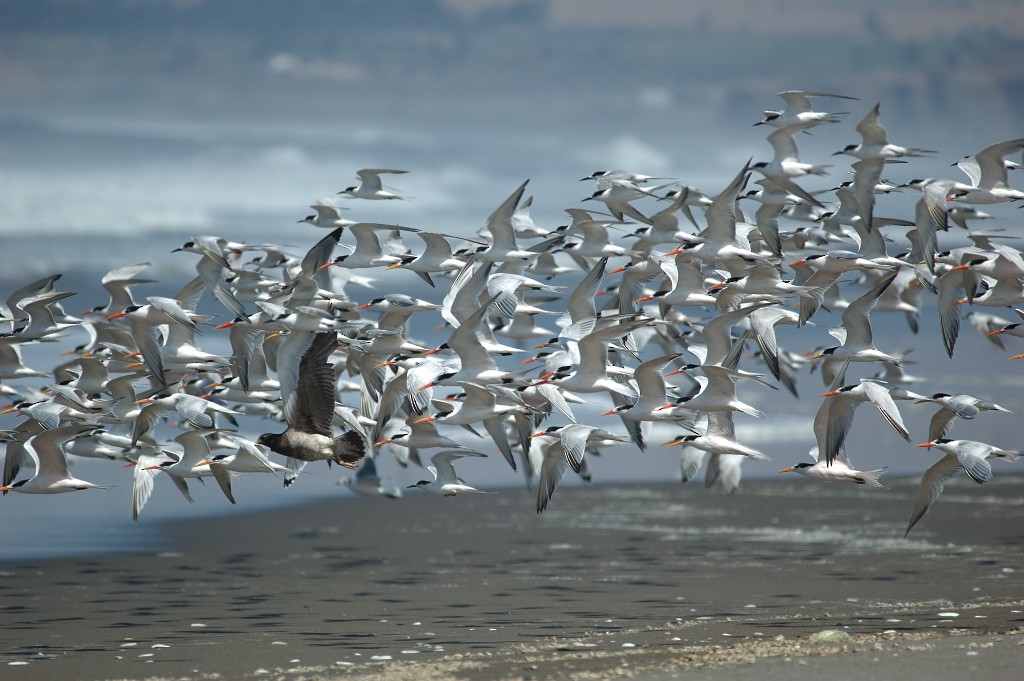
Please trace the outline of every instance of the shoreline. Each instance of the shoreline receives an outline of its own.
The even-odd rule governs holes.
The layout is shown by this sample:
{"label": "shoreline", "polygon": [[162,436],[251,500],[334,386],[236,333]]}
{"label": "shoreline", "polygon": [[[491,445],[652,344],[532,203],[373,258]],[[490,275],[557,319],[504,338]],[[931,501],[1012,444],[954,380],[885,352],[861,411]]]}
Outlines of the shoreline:
{"label": "shoreline", "polygon": [[10,679],[203,678],[510,678],[667,678],[683,670],[707,672],[714,679],[751,678],[768,666],[785,665],[785,675],[813,671],[820,655],[857,666],[870,657],[877,675],[913,656],[916,668],[939,675],[959,664],[1019,665],[1024,661],[1024,593],[1015,583],[1021,565],[1024,510],[1018,476],[1006,475],[979,489],[954,483],[908,540],[898,539],[915,485],[898,483],[884,493],[791,480],[749,485],[741,495],[730,497],[672,484],[559,488],[549,512],[537,517],[522,491],[451,499],[411,495],[401,501],[344,498],[302,506],[161,524],[171,542],[158,552],[22,561],[1,565],[0,606],[5,642],[0,657]]}

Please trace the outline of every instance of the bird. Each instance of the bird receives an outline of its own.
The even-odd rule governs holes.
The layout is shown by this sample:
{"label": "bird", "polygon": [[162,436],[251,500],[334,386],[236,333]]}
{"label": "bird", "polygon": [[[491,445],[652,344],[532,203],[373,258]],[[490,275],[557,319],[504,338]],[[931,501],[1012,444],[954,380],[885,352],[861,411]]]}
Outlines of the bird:
{"label": "bird", "polygon": [[829,409],[819,408],[814,418],[812,428],[817,445],[809,451],[815,459],[814,463],[802,462],[780,469],[778,473],[788,473],[793,472],[808,478],[825,482],[843,482],[879,488],[883,486],[879,480],[880,476],[884,473],[884,469],[860,470],[854,468],[844,446],[840,446],[829,458],[829,422],[832,416]]}
{"label": "bird", "polygon": [[954,422],[957,418],[966,419],[973,419],[983,411],[995,411],[1007,413],[1013,412],[991,401],[968,394],[952,394],[940,392],[927,397],[922,396],[917,399],[917,403],[934,403],[941,406],[933,415],[930,421],[928,435],[931,442],[945,437],[952,427]]}
{"label": "bird", "polygon": [[983,484],[992,478],[991,466],[987,460],[994,458],[1000,458],[1011,462],[1018,460],[1020,455],[1018,451],[1004,450],[985,443],[967,440],[951,440],[939,438],[915,445],[920,448],[937,449],[943,453],[943,457],[930,466],[925,472],[919,485],[912,513],[905,534],[905,538],[940,496],[946,484],[963,470],[976,483]]}
{"label": "bird", "polygon": [[386,270],[401,268],[415,273],[432,288],[436,286],[431,275],[457,272],[465,266],[465,262],[454,257],[451,245],[445,236],[439,233],[421,231],[416,233],[418,237],[424,241],[425,247],[424,251],[416,257],[404,258],[400,262],[389,265]]}
{"label": "bird", "polygon": [[196,463],[195,467],[206,466],[216,480],[222,491],[232,504],[237,503],[232,490],[232,483],[235,477],[242,474],[255,473],[282,473],[286,475],[290,472],[288,468],[270,460],[261,448],[253,442],[236,436],[228,436],[237,446],[236,452],[228,454],[220,454],[205,458]]}
{"label": "bird", "polygon": [[314,214],[306,216],[297,222],[300,224],[309,224],[319,228],[334,229],[351,225],[355,222],[342,217],[341,211],[347,209],[336,205],[329,199],[321,199],[310,205],[310,208],[314,210]]}
{"label": "bird", "polygon": [[479,494],[489,492],[469,486],[457,476],[454,466],[454,461],[460,458],[469,457],[486,457],[482,453],[470,450],[457,449],[438,452],[431,457],[431,464],[426,468],[433,476],[433,480],[420,480],[407,488],[419,488],[432,493],[448,497],[453,497],[459,494],[474,493]]}
{"label": "bird", "polygon": [[44,430],[30,437],[25,443],[26,448],[36,463],[36,471],[33,477],[17,481],[0,487],[1,493],[14,492],[24,494],[57,494],[92,489],[105,489],[107,488],[72,476],[69,471],[67,458],[64,449],[67,442],[71,439],[88,436],[97,430],[95,426],[87,425],[71,425]]}
{"label": "bird", "polygon": [[755,163],[749,167],[771,179],[789,180],[809,175],[827,175],[830,166],[826,165],[801,162],[794,138],[796,133],[814,125],[812,122],[775,129],[768,136],[768,140],[775,152],[772,161]]}
{"label": "bird", "polygon": [[842,313],[843,345],[826,348],[808,359],[819,359],[825,357],[833,359],[860,362],[879,362],[898,365],[903,362],[899,358],[879,350],[875,347],[869,314],[886,288],[895,280],[897,272],[893,272],[880,278],[873,287],[847,307]]}
{"label": "bird", "polygon": [[375,460],[371,457],[365,457],[354,475],[342,479],[339,483],[349,487],[354,493],[364,496],[381,496],[392,499],[398,499],[402,497],[402,489],[397,487],[384,487],[378,474]]}
{"label": "bird", "polygon": [[862,142],[858,144],[850,144],[833,155],[845,154],[853,156],[859,159],[892,158],[912,157],[935,153],[934,151],[924,149],[903,147],[889,143],[887,129],[879,122],[880,116],[880,102],[875,105],[856,126],[856,131],[862,136]]}
{"label": "bird", "polygon": [[592,443],[609,441],[624,443],[630,441],[628,437],[609,432],[601,428],[584,424],[573,424],[562,426],[551,426],[544,430],[531,435],[531,437],[546,437],[557,438],[561,446],[567,464],[576,472],[580,472],[588,445]]}
{"label": "bird", "polygon": [[897,386],[888,385],[880,381],[863,379],[859,383],[840,387],[822,394],[824,400],[820,408],[826,412],[825,418],[827,422],[825,456],[828,463],[833,461],[844,444],[848,433],[852,425],[856,408],[861,403],[868,402],[874,405],[885,419],[901,437],[910,442],[910,436],[896,405],[894,398],[905,400],[915,400],[922,396]]}
{"label": "bird", "polygon": [[735,439],[735,430],[730,411],[707,412],[707,425],[704,433],[690,434],[684,434],[664,443],[663,446],[679,446],[695,448],[711,454],[720,454],[735,455],[766,462],[770,458],[757,450],[742,444]]}
{"label": "bird", "polygon": [[992,144],[973,155],[963,157],[955,164],[968,175],[971,184],[967,186],[956,186],[953,195],[954,200],[962,203],[973,204],[993,204],[1024,199],[1024,192],[1009,187],[1007,168],[1004,162],[1005,157],[1024,150],[1024,137]]}
{"label": "bird", "polygon": [[133,339],[138,350],[141,354],[147,370],[160,385],[166,382],[164,362],[158,339],[158,326],[166,324],[177,324],[196,332],[198,328],[189,311],[184,310],[176,299],[157,296],[149,296],[147,305],[134,305],[108,315],[107,320],[127,318]]}
{"label": "bird", "polygon": [[839,117],[849,112],[828,113],[812,111],[811,97],[826,97],[853,100],[857,98],[844,95],[832,94],[820,92],[793,90],[779,92],[778,96],[782,98],[786,104],[785,110],[781,111],[773,110],[764,112],[762,120],[753,124],[754,126],[767,125],[777,128],[797,127],[803,129],[816,125],[841,122]]}
{"label": "bird", "polygon": [[652,180],[672,179],[671,178],[651,176],[647,175],[619,169],[611,170],[598,170],[583,178],[579,181],[597,180],[595,181],[621,181],[634,184],[643,184]]}
{"label": "bird", "polygon": [[355,174],[360,181],[360,185],[348,187],[337,193],[338,195],[347,198],[373,200],[401,200],[403,197],[388,191],[383,188],[380,176],[384,174],[405,174],[410,171],[391,169],[368,169],[359,169]]}
{"label": "bird", "polygon": [[[336,332],[317,332],[306,340],[299,340],[301,352],[294,351],[279,359],[278,367],[284,413],[288,427],[281,433],[262,433],[255,442],[284,456],[301,461],[327,460],[349,468],[356,467],[365,454],[365,443],[358,431],[350,430],[335,438],[332,433],[335,399],[335,375],[328,359],[338,345]],[[301,339],[300,334],[292,334],[289,339]]]}

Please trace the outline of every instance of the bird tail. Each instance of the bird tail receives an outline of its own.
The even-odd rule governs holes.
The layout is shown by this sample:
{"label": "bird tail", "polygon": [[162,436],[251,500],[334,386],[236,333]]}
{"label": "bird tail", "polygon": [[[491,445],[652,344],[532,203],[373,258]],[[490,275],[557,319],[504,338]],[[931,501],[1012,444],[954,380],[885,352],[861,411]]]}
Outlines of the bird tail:
{"label": "bird tail", "polygon": [[347,468],[356,468],[365,455],[365,450],[366,446],[363,438],[356,430],[350,430],[343,434],[334,438],[333,443],[334,456],[331,458],[334,462]]}
{"label": "bird tail", "polygon": [[857,478],[857,482],[871,487],[876,487],[880,488],[885,487],[879,481],[880,476],[885,472],[885,468],[868,471],[859,471]]}

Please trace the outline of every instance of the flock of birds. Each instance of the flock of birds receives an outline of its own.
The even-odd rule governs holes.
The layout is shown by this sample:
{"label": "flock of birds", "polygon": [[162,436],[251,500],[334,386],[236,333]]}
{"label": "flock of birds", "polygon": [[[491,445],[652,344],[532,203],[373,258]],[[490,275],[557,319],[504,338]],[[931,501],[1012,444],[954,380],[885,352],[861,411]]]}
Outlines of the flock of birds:
{"label": "flock of birds", "polygon": [[[589,174],[597,189],[586,200],[602,209],[567,208],[570,224],[548,231],[531,220],[525,182],[501,203],[476,235],[466,238],[397,225],[351,221],[333,199],[319,199],[303,222],[329,231],[303,255],[274,244],[249,244],[198,235],[177,249],[196,256],[196,277],[175,293],[136,300],[132,288],[146,283],[147,262],[116,268],[101,278],[110,300],[77,317],[66,314],[58,274],[24,285],[0,307],[0,387],[20,420],[2,433],[5,449],[3,492],[48,494],[98,487],[69,473],[68,459],[89,456],[133,465],[132,510],[136,519],[162,476],[189,498],[188,480],[212,477],[233,503],[232,481],[241,474],[275,472],[290,486],[308,464],[358,469],[346,482],[359,494],[402,496],[376,473],[383,456],[402,466],[423,466],[432,476],[412,486],[448,496],[479,491],[458,476],[455,463],[493,447],[537,489],[537,512],[543,512],[567,470],[588,478],[588,458],[609,447],[645,449],[654,424],[680,433],[664,445],[682,447],[683,480],[694,478],[707,457],[705,482],[736,490],[743,461],[768,458],[735,435],[734,415],[767,416],[740,396],[753,383],[796,393],[794,374],[819,367],[828,387],[807,438],[817,441],[811,460],[783,469],[815,480],[878,486],[881,470],[856,470],[845,447],[858,405],[870,402],[899,435],[910,441],[897,401],[937,405],[924,446],[943,455],[923,475],[907,533],[961,471],[979,484],[992,478],[991,459],[1017,460],[1019,453],[981,442],[947,438],[959,420],[1008,410],[980,396],[913,392],[904,356],[875,346],[871,314],[901,312],[915,333],[924,306],[937,305],[944,347],[951,358],[964,314],[994,340],[1024,333],[1024,325],[985,311],[1024,303],[1024,259],[1004,232],[972,230],[968,223],[988,217],[976,206],[1024,199],[1007,181],[1024,138],[994,144],[956,163],[970,182],[928,178],[897,186],[884,179],[886,169],[932,152],[890,143],[876,104],[855,127],[862,140],[835,153],[853,157],[852,179],[824,192],[810,192],[797,182],[830,171],[799,159],[797,134],[843,120],[842,113],[814,111],[817,99],[853,99],[825,93],[786,91],[783,110],[764,113],[773,160],[743,164],[731,182],[713,197],[675,180],[613,169]],[[802,354],[780,346],[777,325],[810,326],[821,308],[841,314],[841,325],[828,330],[838,344]],[[433,300],[395,292],[358,305],[346,291],[347,285],[382,283],[382,271],[412,271]],[[22,347],[65,340],[85,333],[86,340],[46,373],[24,366]],[[402,194],[385,188],[381,178],[406,171],[365,168],[341,199],[402,200]],[[913,217],[879,217],[876,204],[891,192],[919,190]],[[229,330],[230,355],[199,347],[203,326]],[[256,434],[238,426],[242,417],[284,423],[284,431]],[[940,251],[950,225],[958,226],[973,245]],[[577,415],[597,405],[609,426],[587,425]],[[850,365],[866,368],[873,377],[846,382]],[[202,294],[210,293],[215,315],[197,313]],[[447,339],[435,347],[421,338],[439,330]],[[860,287],[856,298],[845,300],[838,285]],[[168,441],[160,424],[170,421],[180,430]]]}

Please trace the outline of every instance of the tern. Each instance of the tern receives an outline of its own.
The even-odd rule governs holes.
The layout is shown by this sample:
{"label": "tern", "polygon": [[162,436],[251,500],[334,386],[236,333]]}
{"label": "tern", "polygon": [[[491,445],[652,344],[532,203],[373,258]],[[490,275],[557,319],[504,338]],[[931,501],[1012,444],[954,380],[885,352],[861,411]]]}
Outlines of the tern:
{"label": "tern", "polygon": [[309,215],[298,221],[299,224],[306,223],[321,228],[334,229],[351,225],[355,222],[342,217],[341,211],[347,209],[336,205],[329,199],[321,199],[309,206],[315,211],[313,215]]}
{"label": "tern", "polygon": [[931,402],[940,405],[940,409],[933,414],[929,427],[929,437],[932,441],[944,438],[951,428],[956,418],[973,419],[983,411],[996,411],[1008,413],[1014,413],[994,402],[966,394],[951,394],[940,392],[927,397],[918,398],[917,403]]}
{"label": "tern", "polygon": [[22,480],[0,487],[0,493],[15,492],[25,494],[51,494],[71,492],[89,489],[105,489],[105,487],[73,477],[69,472],[67,459],[64,449],[67,442],[72,439],[85,436],[97,430],[94,425],[72,425],[42,431],[25,441],[26,449],[35,460],[37,465],[35,474],[32,478]]}
{"label": "tern", "polygon": [[819,92],[791,90],[777,93],[785,101],[786,105],[783,111],[765,111],[762,120],[752,125],[767,125],[777,128],[797,127],[803,129],[815,125],[840,122],[840,116],[849,112],[828,113],[824,112],[816,112],[812,110],[811,97],[825,97],[852,100],[858,99],[849,96]]}
{"label": "tern", "polygon": [[914,400],[924,397],[896,386],[891,386],[875,380],[863,379],[859,383],[840,387],[822,394],[824,400],[820,408],[828,414],[824,417],[827,422],[825,456],[828,463],[832,462],[844,445],[848,433],[853,423],[856,407],[863,402],[869,402],[874,405],[885,419],[899,435],[909,442],[910,438],[909,432],[899,412],[894,399]]}
{"label": "tern", "polygon": [[833,155],[845,154],[853,156],[859,159],[894,158],[921,156],[935,152],[930,150],[897,146],[890,143],[886,129],[879,123],[880,113],[880,102],[876,104],[858,124],[855,128],[862,138],[862,143],[848,145]]}
{"label": "tern", "polygon": [[808,175],[827,175],[829,166],[825,165],[805,163],[800,161],[796,144],[793,138],[796,133],[814,124],[799,124],[777,129],[768,135],[768,140],[774,151],[773,161],[767,162],[759,162],[751,165],[750,169],[761,173],[769,178],[787,180]]}
{"label": "tern", "polygon": [[405,198],[383,189],[381,178],[381,174],[407,174],[407,170],[381,169],[361,169],[356,172],[356,176],[360,180],[360,184],[356,186],[351,186],[339,192],[338,195],[347,198],[375,200],[397,200]]}
{"label": "tern", "polygon": [[962,470],[975,482],[982,484],[988,481],[992,474],[988,459],[999,458],[1009,461],[1016,461],[1021,454],[1016,451],[1004,450],[982,442],[963,440],[949,440],[940,438],[916,445],[922,448],[934,448],[944,453],[943,457],[929,467],[922,477],[909,523],[904,536],[908,536],[911,530],[940,496],[946,484]]}
{"label": "tern", "polygon": [[343,479],[338,483],[349,487],[354,493],[364,496],[381,496],[393,499],[399,499],[402,495],[401,488],[383,486],[380,477],[378,476],[376,464],[372,457],[366,456],[354,475]]}
{"label": "tern", "polygon": [[1024,148],[1024,137],[994,144],[986,147],[972,156],[967,156],[961,159],[955,164],[969,176],[972,186],[957,186],[954,195],[955,201],[971,204],[993,204],[1024,199],[1024,192],[1009,188],[1007,168],[1004,162],[1006,155],[1018,153]]}
{"label": "tern", "polygon": [[431,458],[431,464],[426,468],[433,476],[433,480],[421,480],[407,487],[412,488],[419,488],[432,493],[444,496],[456,496],[461,493],[490,493],[465,484],[457,475],[453,464],[456,459],[467,457],[486,457],[482,453],[469,450],[461,449],[457,450],[447,450],[436,453]]}
{"label": "tern", "polygon": [[692,447],[713,454],[735,455],[766,462],[770,458],[757,450],[742,444],[735,439],[735,432],[731,412],[720,412],[708,412],[708,420],[705,434],[685,434],[664,443],[663,446],[677,446]]}
{"label": "tern", "polygon": [[290,473],[290,469],[268,459],[266,455],[257,444],[243,438],[231,436],[230,440],[239,446],[232,454],[219,454],[202,460],[196,463],[195,467],[207,466],[223,492],[232,504],[237,503],[232,491],[232,482],[235,477],[244,473],[284,473],[287,477]]}
{"label": "tern", "polygon": [[860,362],[883,362],[889,364],[901,364],[901,359],[875,348],[869,314],[884,291],[896,277],[897,273],[894,272],[881,278],[875,286],[848,306],[842,315],[842,328],[845,332],[842,345],[827,348],[808,359],[828,358]]}
{"label": "tern", "polygon": [[530,437],[549,437],[558,438],[567,463],[575,472],[579,473],[583,464],[585,454],[589,445],[599,442],[629,442],[629,438],[621,435],[615,434],[600,428],[583,424],[574,424],[565,426],[552,426],[540,432],[535,433]]}
{"label": "tern", "polygon": [[147,298],[149,304],[132,306],[121,311],[110,314],[106,319],[110,320],[127,317],[132,336],[148,371],[158,383],[163,384],[165,380],[163,355],[158,341],[158,326],[164,324],[179,324],[193,331],[199,330],[189,312],[183,309],[176,299],[152,296]]}

